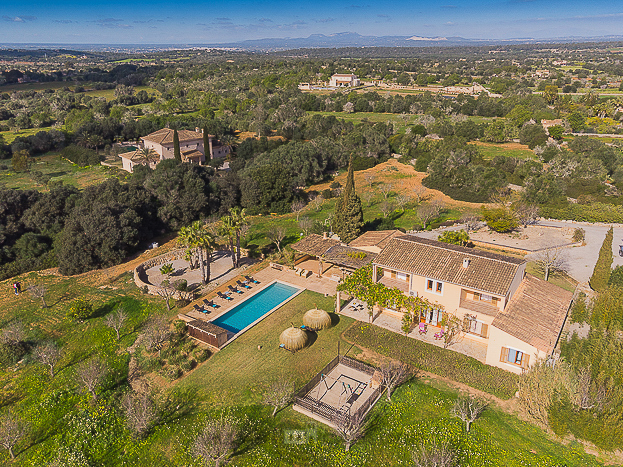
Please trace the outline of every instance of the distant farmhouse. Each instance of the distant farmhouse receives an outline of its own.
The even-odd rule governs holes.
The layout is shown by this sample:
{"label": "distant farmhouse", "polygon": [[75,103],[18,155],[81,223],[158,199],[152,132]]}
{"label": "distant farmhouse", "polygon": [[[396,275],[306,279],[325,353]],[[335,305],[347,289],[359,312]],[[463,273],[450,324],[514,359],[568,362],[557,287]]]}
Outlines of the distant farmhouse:
{"label": "distant farmhouse", "polygon": [[352,74],[334,74],[331,78],[329,84],[330,87],[354,87],[360,85],[360,80],[356,75]]}
{"label": "distant farmhouse", "polygon": [[[140,148],[133,152],[125,153],[120,155],[123,163],[123,169],[129,172],[133,172],[133,167],[137,165],[144,165],[153,169],[161,159],[174,159],[174,148],[173,141],[174,129],[164,128],[141,138]],[[197,164],[204,164],[209,153],[210,159],[226,157],[230,152],[230,146],[221,144],[213,135],[208,135],[208,149],[204,148],[204,133],[197,128],[193,130],[179,130],[178,135],[182,161]],[[152,149],[153,153],[147,154],[143,149]]]}

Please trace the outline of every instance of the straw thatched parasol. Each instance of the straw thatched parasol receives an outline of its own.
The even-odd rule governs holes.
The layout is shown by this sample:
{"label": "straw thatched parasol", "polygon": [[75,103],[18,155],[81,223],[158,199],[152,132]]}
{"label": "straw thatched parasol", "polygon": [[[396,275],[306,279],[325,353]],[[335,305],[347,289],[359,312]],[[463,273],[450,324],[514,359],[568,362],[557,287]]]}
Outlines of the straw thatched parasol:
{"label": "straw thatched parasol", "polygon": [[279,339],[281,344],[283,344],[287,350],[296,351],[304,348],[307,343],[307,335],[305,331],[293,325],[282,332]]}
{"label": "straw thatched parasol", "polygon": [[307,311],[303,318],[303,324],[313,330],[318,330],[325,329],[331,326],[331,318],[329,314],[325,311],[321,309],[315,308]]}

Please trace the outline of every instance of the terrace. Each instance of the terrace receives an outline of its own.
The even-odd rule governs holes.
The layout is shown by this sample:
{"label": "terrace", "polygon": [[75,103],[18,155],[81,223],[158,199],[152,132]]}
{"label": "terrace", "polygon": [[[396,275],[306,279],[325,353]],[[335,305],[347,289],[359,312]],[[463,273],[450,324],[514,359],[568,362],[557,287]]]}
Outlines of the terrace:
{"label": "terrace", "polygon": [[317,374],[297,393],[293,407],[297,411],[334,428],[343,423],[345,417],[355,418],[364,416],[374,405],[380,397],[383,389],[380,372],[373,367],[345,356],[338,355]]}

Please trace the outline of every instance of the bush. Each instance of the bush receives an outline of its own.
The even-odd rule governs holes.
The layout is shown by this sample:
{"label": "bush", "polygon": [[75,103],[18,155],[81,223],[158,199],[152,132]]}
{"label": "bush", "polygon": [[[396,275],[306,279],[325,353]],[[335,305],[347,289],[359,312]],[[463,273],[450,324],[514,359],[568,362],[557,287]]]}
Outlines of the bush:
{"label": "bush", "polygon": [[12,365],[16,363],[22,359],[26,354],[26,345],[22,342],[17,343],[8,343],[0,344],[0,368],[4,368]]}
{"label": "bush", "polygon": [[414,339],[365,323],[356,323],[346,331],[344,335],[346,339],[384,355],[392,357],[422,370],[431,372],[489,393],[504,399],[510,399],[515,394],[520,376],[502,369],[484,364],[473,358]]}
{"label": "bush", "polygon": [[207,349],[204,349],[199,348],[195,349],[192,355],[195,360],[200,363],[205,361],[211,356],[211,352]]}
{"label": "bush", "polygon": [[580,222],[589,222],[593,223],[597,222],[610,223],[623,223],[623,206],[597,202],[593,202],[589,204],[580,204],[570,203],[564,207],[544,206],[540,208],[540,214],[542,217],[555,219],[572,220]]}
{"label": "bush", "polygon": [[324,189],[321,194],[324,199],[329,199],[333,198],[333,191],[330,189]]}
{"label": "bush", "polygon": [[89,300],[82,298],[73,301],[67,313],[67,316],[72,319],[82,320],[90,318],[93,315],[94,311],[92,303]]}
{"label": "bush", "polygon": [[94,165],[99,165],[101,160],[104,159],[94,151],[89,149],[79,147],[75,145],[71,145],[61,150],[61,157],[62,157],[81,167],[84,167]]}
{"label": "bush", "polygon": [[575,242],[583,242],[585,239],[585,230],[581,228],[576,228],[573,235],[572,240]]}
{"label": "bush", "polygon": [[341,188],[342,185],[337,181],[334,181],[330,184],[330,188],[333,189]]}
{"label": "bush", "polygon": [[481,209],[483,218],[490,229],[501,233],[513,231],[518,227],[518,223],[514,214],[509,210],[505,208],[493,208],[489,209],[483,206]]}
{"label": "bush", "polygon": [[608,280],[608,286],[612,286],[623,287],[623,266],[616,266],[612,271]]}
{"label": "bush", "polygon": [[466,231],[462,229],[458,231],[447,231],[438,236],[438,240],[442,242],[463,246],[467,246],[470,240],[469,236]]}
{"label": "bush", "polygon": [[613,232],[612,226],[608,231],[599,252],[599,256],[592,275],[589,280],[589,284],[593,290],[600,292],[606,289],[612,271],[611,268],[613,260],[612,252]]}
{"label": "bush", "polygon": [[571,309],[570,318],[572,323],[583,323],[588,321],[589,317],[589,310],[586,303],[586,296],[584,293],[580,292]]}
{"label": "bush", "polygon": [[172,284],[175,289],[175,290],[182,291],[187,291],[188,288],[186,279],[179,279],[175,281]]}

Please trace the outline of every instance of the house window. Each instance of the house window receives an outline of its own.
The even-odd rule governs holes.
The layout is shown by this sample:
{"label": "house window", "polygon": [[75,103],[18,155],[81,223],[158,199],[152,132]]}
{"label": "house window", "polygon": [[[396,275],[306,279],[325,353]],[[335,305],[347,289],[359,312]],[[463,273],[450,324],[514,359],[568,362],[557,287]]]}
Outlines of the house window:
{"label": "house window", "polygon": [[529,364],[529,356],[523,352],[515,349],[510,348],[502,347],[501,352],[501,356],[500,361],[506,363],[512,364],[520,366],[524,369],[527,369]]}
{"label": "house window", "polygon": [[431,279],[427,279],[426,282],[426,287],[427,291],[441,295],[443,294],[443,282],[437,281]]}
{"label": "house window", "polygon": [[477,320],[475,316],[466,315],[463,322],[463,328],[464,332],[476,335],[484,338],[488,337],[488,325],[482,322]]}
{"label": "house window", "polygon": [[474,300],[476,301],[480,301],[491,304],[495,306],[497,306],[499,299],[498,297],[494,297],[494,296],[477,292],[474,292]]}

